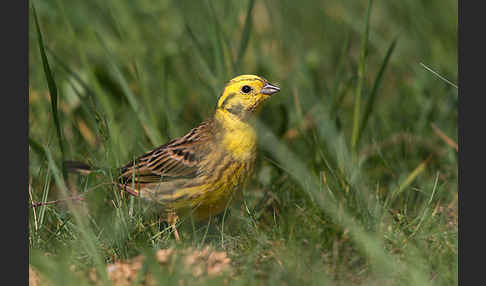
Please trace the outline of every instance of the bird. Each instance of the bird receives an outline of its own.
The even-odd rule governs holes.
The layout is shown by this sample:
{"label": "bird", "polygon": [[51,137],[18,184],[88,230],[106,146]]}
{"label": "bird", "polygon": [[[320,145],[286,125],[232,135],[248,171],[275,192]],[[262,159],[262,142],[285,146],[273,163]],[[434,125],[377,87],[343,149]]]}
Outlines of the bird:
{"label": "bird", "polygon": [[[220,214],[233,200],[241,195],[245,185],[253,172],[257,153],[257,134],[252,120],[261,108],[262,104],[274,94],[280,91],[279,87],[256,75],[240,75],[227,82],[218,98],[214,115],[185,134],[149,151],[119,168],[119,175],[116,183],[120,189],[133,195],[162,205],[166,220],[172,228],[176,240],[180,240],[176,225],[178,218],[189,210],[196,221],[206,220],[210,217]],[[93,168],[85,163],[71,161],[65,164],[70,170],[74,170],[87,175]]]}

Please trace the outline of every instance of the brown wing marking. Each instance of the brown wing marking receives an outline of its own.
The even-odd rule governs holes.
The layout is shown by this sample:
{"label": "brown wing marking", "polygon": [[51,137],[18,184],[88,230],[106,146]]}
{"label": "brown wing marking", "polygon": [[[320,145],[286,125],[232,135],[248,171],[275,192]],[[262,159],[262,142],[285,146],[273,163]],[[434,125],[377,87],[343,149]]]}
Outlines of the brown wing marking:
{"label": "brown wing marking", "polygon": [[120,183],[124,185],[132,185],[134,182],[135,188],[139,188],[141,184],[147,184],[159,182],[165,182],[177,179],[190,179],[198,176],[199,172],[199,164],[206,153],[208,140],[211,138],[211,126],[210,122],[204,122],[199,126],[190,130],[187,134],[182,137],[173,140],[161,146],[150,151],[124,166],[120,170]]}

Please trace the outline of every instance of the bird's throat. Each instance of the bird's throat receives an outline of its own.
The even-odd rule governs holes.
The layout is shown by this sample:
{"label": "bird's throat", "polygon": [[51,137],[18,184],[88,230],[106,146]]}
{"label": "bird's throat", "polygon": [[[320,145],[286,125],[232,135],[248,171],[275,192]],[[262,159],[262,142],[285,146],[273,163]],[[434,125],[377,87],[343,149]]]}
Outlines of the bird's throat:
{"label": "bird's throat", "polygon": [[225,110],[221,109],[217,109],[215,116],[215,120],[221,128],[221,142],[224,148],[229,152],[230,152],[235,159],[244,161],[252,159],[256,150],[256,143],[257,138],[255,130],[249,122],[245,121]]}

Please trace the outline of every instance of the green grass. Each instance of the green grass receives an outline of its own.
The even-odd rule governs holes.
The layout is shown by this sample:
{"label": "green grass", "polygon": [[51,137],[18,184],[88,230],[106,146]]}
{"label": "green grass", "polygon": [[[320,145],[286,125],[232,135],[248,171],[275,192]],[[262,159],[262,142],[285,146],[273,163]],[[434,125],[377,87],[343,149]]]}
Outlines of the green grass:
{"label": "green grass", "polygon": [[[30,202],[50,201],[84,193],[85,202],[69,201],[29,209],[29,263],[55,285],[90,285],[87,273],[94,267],[104,286],[107,282],[106,264],[162,249],[212,246],[230,256],[233,273],[196,279],[184,272],[177,260],[163,266],[148,258],[143,265],[160,285],[179,285],[179,280],[205,285],[457,285],[458,260],[457,209],[458,153],[435,133],[433,125],[457,143],[457,1],[307,1],[273,0],[241,1],[68,1],[30,1],[35,6],[39,30],[31,8],[29,64],[29,170]],[[183,241],[178,244],[148,203],[123,194],[108,184],[116,175],[113,168],[174,137],[179,136],[212,114],[218,96],[225,82],[234,76],[245,73],[261,75],[281,87],[281,92],[266,103],[258,117],[260,151],[256,171],[240,202],[209,222],[195,223],[186,217],[179,227]],[[104,168],[102,172],[85,177],[62,175],[62,158],[85,161]]]}

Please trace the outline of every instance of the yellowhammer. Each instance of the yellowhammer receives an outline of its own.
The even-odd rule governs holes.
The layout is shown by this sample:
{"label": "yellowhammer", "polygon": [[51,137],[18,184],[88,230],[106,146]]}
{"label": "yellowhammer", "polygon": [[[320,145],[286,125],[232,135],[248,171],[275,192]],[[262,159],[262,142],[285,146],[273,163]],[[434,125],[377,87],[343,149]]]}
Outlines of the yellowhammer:
{"label": "yellowhammer", "polygon": [[[240,191],[251,172],[256,156],[256,133],[250,122],[250,118],[266,99],[280,90],[277,86],[271,84],[261,77],[253,75],[241,75],[230,80],[226,85],[217,103],[216,111],[213,117],[192,129],[184,136],[174,139],[163,145],[149,152],[120,168],[120,173],[118,185],[124,190],[134,195],[162,204],[167,214],[167,220],[174,230],[175,237],[179,241],[179,236],[175,225],[178,215],[183,210],[191,209],[195,220],[202,220],[222,212],[228,204],[234,194]],[[89,168],[85,165],[70,163],[75,169],[87,171]]]}

